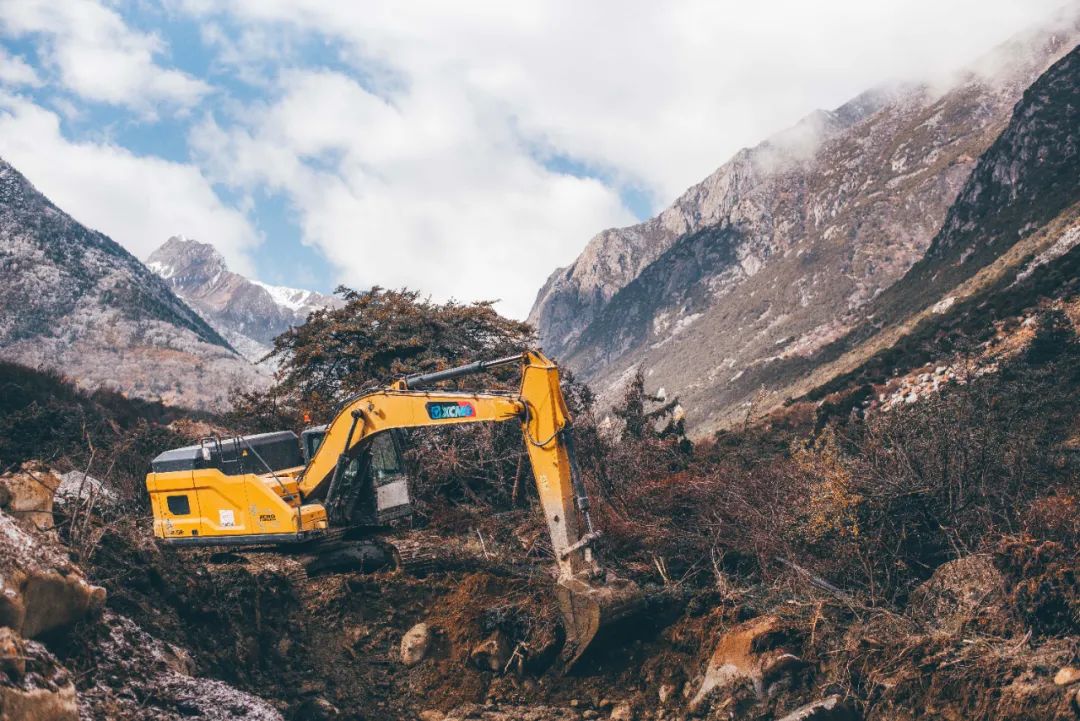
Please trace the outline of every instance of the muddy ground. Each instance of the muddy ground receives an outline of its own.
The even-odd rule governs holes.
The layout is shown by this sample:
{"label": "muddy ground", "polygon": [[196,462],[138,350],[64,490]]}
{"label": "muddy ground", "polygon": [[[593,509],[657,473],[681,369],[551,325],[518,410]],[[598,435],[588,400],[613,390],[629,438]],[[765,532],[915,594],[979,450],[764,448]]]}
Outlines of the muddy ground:
{"label": "muddy ground", "polygon": [[[91,578],[109,589],[109,608],[190,653],[197,672],[266,699],[287,719],[493,719],[684,718],[692,716],[720,719],[836,718],[899,719],[931,718],[1076,719],[1078,686],[1062,682],[1061,672],[1076,666],[1080,649],[1068,604],[1076,604],[1074,569],[1054,568],[1053,549],[1029,549],[1021,539],[995,556],[973,556],[943,567],[902,612],[862,607],[856,599],[820,588],[795,569],[764,586],[727,578],[712,588],[648,585],[653,601],[638,615],[608,632],[574,670],[563,674],[557,661],[562,635],[546,562],[528,551],[530,517],[525,512],[477,521],[479,527],[395,532],[390,538],[425,559],[400,569],[307,576],[306,555],[269,552],[178,551],[156,547],[137,523],[106,532],[88,565]],[[402,637],[421,622],[431,631],[426,653],[414,666],[402,662]],[[1027,612],[1040,593],[1050,608]],[[1039,629],[1057,613],[1062,626]],[[58,654],[78,656],[77,642]],[[1027,578],[1020,585],[1008,573]]]}
{"label": "muddy ground", "polygon": [[179,550],[159,547],[150,536],[148,519],[104,502],[91,512],[70,497],[45,510],[19,511],[10,497],[0,509],[0,568],[23,616],[9,614],[0,635],[0,719],[310,719],[372,720],[517,719],[868,719],[1077,719],[1080,684],[1079,596],[1073,549],[1015,536],[992,551],[944,564],[901,609],[873,608],[795,567],[769,576],[742,576],[717,566],[711,583],[680,583],[644,569],[621,568],[650,594],[640,612],[614,627],[567,673],[559,665],[563,638],[542,536],[528,510],[501,514],[456,509],[425,529],[400,528],[381,535],[399,557],[395,566],[309,575],[305,552]]}

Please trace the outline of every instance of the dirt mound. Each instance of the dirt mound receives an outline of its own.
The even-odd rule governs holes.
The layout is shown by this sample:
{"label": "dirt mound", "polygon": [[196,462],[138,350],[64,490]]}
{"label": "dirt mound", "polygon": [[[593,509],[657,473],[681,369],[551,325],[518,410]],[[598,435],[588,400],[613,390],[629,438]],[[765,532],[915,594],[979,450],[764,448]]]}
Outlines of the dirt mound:
{"label": "dirt mound", "polygon": [[254,721],[280,721],[282,715],[270,704],[220,681],[194,676],[195,664],[187,652],[153,637],[127,618],[108,612],[100,622],[83,626],[65,648],[72,668],[79,676],[79,700],[86,718],[167,720],[192,717],[213,721],[227,721],[238,718]]}
{"label": "dirt mound", "polygon": [[999,634],[1007,631],[1008,613],[1005,608],[1005,579],[994,565],[994,559],[987,555],[973,555],[946,563],[939,567],[928,580],[914,590],[907,606],[908,615],[926,625],[937,629],[958,632],[967,625],[973,625],[979,631]]}

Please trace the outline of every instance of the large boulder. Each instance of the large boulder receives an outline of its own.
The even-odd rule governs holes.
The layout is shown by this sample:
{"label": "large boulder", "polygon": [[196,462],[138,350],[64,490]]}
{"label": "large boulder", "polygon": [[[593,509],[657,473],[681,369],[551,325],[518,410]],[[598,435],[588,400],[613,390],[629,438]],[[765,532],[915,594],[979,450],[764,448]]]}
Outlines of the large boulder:
{"label": "large boulder", "polygon": [[35,530],[45,531],[52,530],[54,526],[53,511],[53,499],[57,489],[61,484],[61,479],[52,472],[49,468],[37,461],[29,461],[22,464],[19,470],[0,475],[0,508],[21,524]]}
{"label": "large boulder", "polygon": [[26,638],[32,638],[69,625],[104,606],[106,590],[88,583],[79,568],[72,563],[63,548],[51,535],[20,523],[4,512],[0,512],[0,626],[8,626]]}
{"label": "large boulder", "polygon": [[0,629],[0,721],[77,721],[79,716],[76,690],[68,672],[39,642],[22,640],[10,629]]}
{"label": "large boulder", "polygon": [[740,624],[730,629],[720,637],[707,667],[701,683],[689,704],[691,712],[699,712],[710,699],[724,692],[732,693],[740,689],[749,688],[752,692],[751,698],[763,699],[767,684],[802,665],[802,661],[783,647],[787,631],[779,617],[765,615]]}

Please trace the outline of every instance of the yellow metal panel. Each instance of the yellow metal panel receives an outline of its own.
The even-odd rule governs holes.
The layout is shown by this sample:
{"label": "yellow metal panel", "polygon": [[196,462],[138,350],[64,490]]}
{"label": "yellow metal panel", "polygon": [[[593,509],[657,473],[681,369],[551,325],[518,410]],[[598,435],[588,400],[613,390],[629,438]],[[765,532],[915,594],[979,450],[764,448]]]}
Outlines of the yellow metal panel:
{"label": "yellow metal panel", "polygon": [[204,469],[195,473],[195,481],[203,519],[202,536],[218,536],[287,533],[295,533],[297,529],[297,515],[294,509],[274,491],[270,489],[262,477],[252,474],[228,476],[215,469]]}
{"label": "yellow metal panel", "polygon": [[176,471],[161,473],[150,473],[147,477],[147,485],[150,492],[171,490],[190,489],[194,489],[193,473],[190,469],[185,471]]}
{"label": "yellow metal panel", "polygon": [[[176,471],[165,473],[152,473],[148,475],[147,481],[154,518],[154,536],[161,538],[180,538],[198,535],[202,528],[201,517],[197,495],[194,491],[194,484],[191,471]],[[167,499],[170,496],[184,496],[187,500],[190,513],[182,515],[173,514],[169,511]]]}

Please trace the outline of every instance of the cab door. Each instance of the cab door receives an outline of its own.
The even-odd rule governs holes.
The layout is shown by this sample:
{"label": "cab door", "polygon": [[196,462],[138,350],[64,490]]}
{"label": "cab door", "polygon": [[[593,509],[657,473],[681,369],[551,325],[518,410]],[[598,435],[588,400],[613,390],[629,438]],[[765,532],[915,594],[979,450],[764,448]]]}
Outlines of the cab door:
{"label": "cab door", "polygon": [[370,449],[370,476],[375,495],[375,506],[377,522],[383,524],[391,520],[411,515],[412,511],[408,480],[401,454],[401,438],[393,431],[380,433],[372,438]]}
{"label": "cab door", "polygon": [[198,537],[202,528],[202,519],[193,477],[193,470],[180,470],[158,473],[153,471],[147,475],[147,483],[154,519],[154,533],[156,537],[164,539],[177,539]]}

